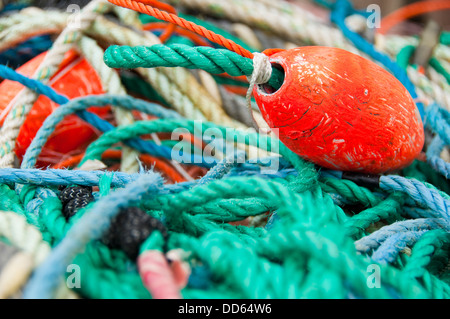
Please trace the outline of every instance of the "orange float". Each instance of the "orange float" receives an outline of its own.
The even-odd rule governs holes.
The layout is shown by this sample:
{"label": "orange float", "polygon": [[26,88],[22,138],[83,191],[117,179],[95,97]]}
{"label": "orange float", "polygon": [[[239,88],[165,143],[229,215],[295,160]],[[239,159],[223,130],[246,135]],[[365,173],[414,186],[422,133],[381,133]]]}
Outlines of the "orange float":
{"label": "orange float", "polygon": [[424,132],[421,118],[414,102],[407,90],[394,76],[373,62],[353,53],[337,48],[310,46],[269,53],[271,62],[284,70],[285,78],[283,85],[277,90],[263,85],[255,87],[254,92],[255,99],[264,118],[285,145],[304,158],[321,166],[332,169],[377,174],[404,168],[419,156],[424,144]]}
{"label": "orange float", "polygon": [[[80,152],[99,135],[98,131],[75,115],[69,115],[58,125],[44,147],[37,163],[37,167],[45,167],[57,163],[66,157]],[[101,80],[96,72],[90,64],[72,49],[66,55],[57,73],[51,78],[49,85],[58,93],[64,95],[70,99],[84,96],[104,93]],[[20,161],[44,121],[59,105],[44,96],[40,96],[34,104],[21,129],[17,139],[15,152]],[[5,80],[0,85],[0,125],[3,125],[5,119],[12,107],[15,97],[24,87],[19,83],[13,81]],[[17,69],[19,73],[31,77],[42,62],[47,53],[45,52],[36,57]],[[109,107],[94,107],[89,109],[104,119],[109,112]]]}

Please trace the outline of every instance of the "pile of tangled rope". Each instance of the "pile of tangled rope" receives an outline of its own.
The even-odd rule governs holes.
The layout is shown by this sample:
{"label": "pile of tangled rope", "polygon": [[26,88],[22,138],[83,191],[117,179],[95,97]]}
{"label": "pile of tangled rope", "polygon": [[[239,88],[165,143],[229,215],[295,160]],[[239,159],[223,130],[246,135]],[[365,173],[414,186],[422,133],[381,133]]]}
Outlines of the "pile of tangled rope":
{"label": "pile of tangled rope", "polygon": [[[0,298],[247,298],[450,298],[450,154],[450,36],[443,31],[428,64],[421,67],[409,63],[421,37],[393,35],[378,32],[370,41],[366,24],[367,12],[354,9],[348,0],[317,1],[328,14],[324,20],[294,1],[254,0],[145,0],[78,1],[79,14],[66,10],[72,1],[4,1],[0,1],[0,79],[22,85],[3,117],[0,132]],[[301,159],[271,135],[254,130],[262,118],[255,103],[247,94],[255,69],[252,53],[274,48],[287,49],[304,45],[339,47],[377,62],[395,75],[415,99],[426,130],[424,156],[399,172],[374,176],[328,170]],[[50,85],[68,52],[85,58],[97,74],[104,92],[69,98]],[[96,135],[79,148],[64,154],[43,152],[49,139],[64,131],[56,128],[70,115],[95,130]],[[37,99],[43,96],[58,105],[42,123],[21,156],[14,151],[23,146],[17,139]],[[26,76],[17,69],[44,52],[48,52],[32,76]],[[283,82],[282,75],[274,72],[269,82],[275,87]],[[178,140],[171,139],[172,132],[181,130]],[[93,108],[106,110],[103,116]],[[269,170],[276,161],[278,170]]]}

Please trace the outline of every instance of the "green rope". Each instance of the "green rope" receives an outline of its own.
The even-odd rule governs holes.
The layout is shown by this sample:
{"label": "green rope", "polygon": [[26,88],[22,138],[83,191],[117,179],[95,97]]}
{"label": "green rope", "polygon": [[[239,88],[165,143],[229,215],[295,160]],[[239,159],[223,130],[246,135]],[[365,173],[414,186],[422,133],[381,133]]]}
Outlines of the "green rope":
{"label": "green rope", "polygon": [[328,193],[336,193],[342,196],[346,199],[354,203],[360,203],[364,205],[373,207],[380,203],[380,201],[383,199],[378,196],[374,195],[370,190],[364,187],[360,186],[349,180],[340,180],[333,178],[322,178],[321,181],[321,186],[324,191]]}
{"label": "green rope", "polygon": [[136,136],[160,132],[173,132],[182,128],[187,129],[190,133],[195,134],[205,133],[208,130],[217,130],[218,134],[227,138],[227,142],[240,142],[257,147],[262,147],[267,151],[272,151],[272,147],[277,144],[279,154],[292,163],[295,168],[307,176],[314,176],[315,179],[318,175],[312,163],[307,162],[291,151],[282,143],[278,140],[273,141],[269,136],[246,132],[221,126],[208,122],[200,122],[188,120],[174,120],[166,119],[162,120],[156,120],[148,122],[140,121],[131,125],[123,126],[105,133],[88,147],[84,157],[78,166],[82,165],[88,160],[100,159],[102,153],[108,149],[111,145]]}
{"label": "green rope", "polygon": [[446,264],[440,264],[444,267],[448,265],[448,252],[450,245],[450,233],[440,230],[433,230],[424,234],[417,243],[413,246],[411,254],[407,264],[404,269],[404,272],[413,278],[419,278],[423,283],[424,287],[431,292],[431,298],[446,299],[450,294],[450,285],[444,281],[442,281],[428,271],[427,268],[433,268],[433,262],[437,259],[443,260],[442,249],[444,250]]}
{"label": "green rope", "polygon": [[447,71],[441,64],[438,59],[437,59],[434,57],[432,57],[429,62],[430,66],[434,68],[437,72],[444,76],[444,77],[449,85],[450,83],[450,75]]}
{"label": "green rope", "polygon": [[426,266],[430,263],[432,258],[436,251],[445,245],[448,248],[450,244],[450,233],[448,233],[443,230],[435,230],[425,233],[418,242],[414,246],[412,250],[411,256],[405,268],[405,272],[408,272],[411,276],[416,277],[420,277],[425,274]]}
{"label": "green rope", "polygon": [[0,211],[12,211],[17,213],[21,215],[24,215],[24,210],[22,206],[19,198],[16,194],[14,190],[12,190],[9,186],[5,184],[1,184],[0,187],[0,198],[3,200],[0,200]]}
{"label": "green rope", "polygon": [[101,299],[149,299],[151,297],[147,289],[143,286],[142,281],[136,269],[133,271],[119,271],[104,266],[99,268],[97,265],[93,264],[88,255],[84,254],[80,254],[74,259],[73,263],[78,265],[83,271],[83,273],[81,277],[80,288],[74,288],[75,291],[88,298]]}
{"label": "green rope", "polygon": [[[369,298],[391,298],[389,287],[393,287],[405,298],[449,297],[447,286],[434,275],[443,265],[446,248],[436,249],[434,258],[428,259],[417,253],[410,257],[421,261],[414,272],[406,272],[390,266],[382,266],[383,289],[368,289],[366,267],[374,262],[356,253],[353,239],[357,238],[381,220],[399,220],[404,198],[399,194],[392,194],[386,199],[350,181],[324,178],[318,183],[318,175],[311,164],[304,161],[280,144],[280,153],[293,163],[299,173],[297,177],[292,176],[270,180],[250,177],[242,178],[226,178],[170,195],[161,195],[151,200],[142,200],[141,205],[150,215],[163,216],[170,227],[169,249],[181,248],[192,253],[190,258],[194,266],[199,260],[214,273],[211,289],[220,297],[228,296],[227,287],[233,287],[233,298],[347,298],[349,289],[354,293]],[[143,286],[134,264],[121,251],[109,249],[99,241],[88,243],[84,253],[77,256],[74,261],[84,270],[83,282],[79,291],[83,296],[98,298],[150,298],[149,294]],[[193,132],[216,128],[225,133],[226,128],[209,123],[198,126],[192,121],[156,120],[148,122],[139,122],[127,127],[121,127],[104,134],[88,148],[85,159],[98,158],[108,146],[137,135],[150,133],[157,129],[162,132],[184,127]],[[45,238],[53,243],[58,242],[72,225],[90,210],[90,205],[80,211],[67,223],[62,215],[60,202],[55,196],[43,200],[38,221]],[[228,221],[236,221],[274,211],[282,218],[270,232],[264,229],[229,225]],[[353,203],[360,203],[369,208],[351,217],[345,216],[341,208],[334,203],[327,193],[339,194]],[[267,137],[256,134],[245,134],[235,130],[229,140],[237,139],[254,146],[267,145],[269,150],[272,146]],[[181,291],[184,298],[206,296],[208,293],[188,287]],[[111,175],[105,175],[100,184],[100,195],[107,196],[111,185]],[[149,241],[141,249],[160,249],[161,241]],[[412,274],[421,271],[423,283],[419,283]],[[14,199],[15,193],[4,185],[3,190],[9,193],[8,198]],[[124,282],[128,283],[119,289],[112,288]],[[220,262],[216,261],[219,250]]]}
{"label": "green rope", "polygon": [[143,97],[151,101],[155,101],[167,106],[170,105],[150,84],[137,75],[130,74],[126,73],[121,74],[121,79],[122,83],[127,90],[130,94],[140,96],[138,97]]}
{"label": "green rope", "polygon": [[[409,64],[410,59],[416,48],[411,45],[403,47],[397,55],[397,62],[402,68],[406,69]],[[448,84],[450,84],[450,75],[447,71],[435,57],[431,57],[429,61],[429,65],[432,67],[445,78]]]}
{"label": "green rope", "polygon": [[375,206],[367,209],[354,216],[347,221],[346,226],[347,231],[347,235],[352,237],[356,239],[361,237],[366,228],[382,219],[387,219],[392,218],[395,220],[401,220],[400,211],[404,202],[404,195],[402,194],[393,193],[386,199]]}
{"label": "green rope", "polygon": [[[126,46],[111,46],[105,51],[104,58],[105,64],[112,68],[137,68],[141,67],[145,68],[166,67],[183,67],[193,69],[201,69],[214,74],[227,73],[232,76],[250,76],[253,71],[253,65],[252,60],[241,56],[234,52],[224,49],[216,49],[209,47],[193,47],[180,44],[166,45],[141,46],[132,47]],[[276,68],[273,68],[273,74],[268,84],[275,88],[279,88],[283,84],[284,78],[283,72]]]}
{"label": "green rope", "polygon": [[442,32],[440,38],[440,42],[445,45],[450,45],[450,32]]}

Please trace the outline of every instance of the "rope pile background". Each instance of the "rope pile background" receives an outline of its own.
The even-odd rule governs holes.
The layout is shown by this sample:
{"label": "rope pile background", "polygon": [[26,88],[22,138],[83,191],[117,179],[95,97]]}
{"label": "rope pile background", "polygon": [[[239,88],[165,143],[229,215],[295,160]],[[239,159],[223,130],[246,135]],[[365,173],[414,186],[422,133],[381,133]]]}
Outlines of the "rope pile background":
{"label": "rope pile background", "polygon": [[[254,71],[252,59],[238,54],[197,35],[179,30],[164,39],[167,24],[150,16],[116,6],[104,0],[81,1],[80,25],[75,28],[65,10],[70,3],[33,1],[0,1],[0,78],[20,82],[26,88],[17,95],[0,131],[0,298],[436,298],[448,298],[450,294],[450,195],[448,146],[450,142],[450,50],[448,33],[443,33],[433,53],[433,62],[422,72],[407,62],[419,41],[417,37],[378,34],[374,45],[357,33],[362,27],[353,21],[365,13],[354,9],[347,0],[339,0],[333,4],[322,2],[330,11],[331,21],[323,21],[293,2],[256,0],[167,0],[163,3],[175,6],[178,16],[234,41],[250,52],[309,45],[340,47],[381,63],[402,82],[416,100],[427,132],[426,160],[416,162],[399,172],[364,179],[356,174],[325,170],[301,159],[281,144],[276,151],[272,135],[252,133],[253,119],[246,107],[247,79]],[[117,215],[126,207],[138,207],[162,224],[167,232],[155,229],[141,245],[138,259],[130,258],[123,250],[110,248],[103,239]],[[47,85],[57,72],[66,53],[73,49],[87,60],[99,75],[106,94],[69,99]],[[59,123],[69,114],[75,114],[99,132],[98,138],[76,154],[59,157],[51,167],[36,167],[41,151]],[[19,133],[36,99],[42,94],[59,105],[45,121],[25,153],[20,165],[16,165],[14,151]],[[69,219],[65,218],[60,197],[62,186],[93,186],[93,200]],[[172,147],[178,142],[164,137],[182,127],[194,138],[184,139],[192,154],[182,154],[182,163],[174,161],[171,156]],[[14,70],[48,49],[48,53],[32,78],[22,75]],[[81,268],[81,286],[69,289],[66,284],[71,263]],[[377,289],[367,282],[373,265],[379,266],[381,283]],[[102,118],[87,109],[94,107],[112,106],[111,119]],[[195,137],[212,129],[228,137],[222,140],[202,135],[203,141]],[[216,152],[210,158],[201,155],[206,143],[214,143]],[[240,165],[226,151],[230,143],[235,150],[234,155],[247,160]],[[278,172],[264,173],[273,161],[280,161]],[[270,84],[275,87],[283,81],[281,74],[274,74]],[[87,164],[99,165],[99,160],[108,168],[89,170]],[[262,119],[253,101],[254,119]],[[257,157],[263,150],[266,158]]]}

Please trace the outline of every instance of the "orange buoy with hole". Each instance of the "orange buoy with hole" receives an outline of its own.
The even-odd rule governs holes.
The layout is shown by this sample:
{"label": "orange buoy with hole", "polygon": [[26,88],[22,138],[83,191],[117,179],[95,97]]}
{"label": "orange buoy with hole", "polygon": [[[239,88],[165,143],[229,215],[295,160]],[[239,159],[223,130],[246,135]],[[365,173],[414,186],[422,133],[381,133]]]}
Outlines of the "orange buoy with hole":
{"label": "orange buoy with hole", "polygon": [[[66,157],[80,152],[99,135],[98,131],[75,115],[69,115],[58,125],[44,147],[37,163],[37,167],[45,167],[58,162]],[[57,73],[51,78],[49,85],[57,92],[71,99],[88,95],[104,93],[100,78],[91,65],[73,50],[66,54]],[[59,105],[44,96],[40,96],[34,104],[23,125],[18,136],[15,149],[16,156],[21,160],[31,142],[44,121]],[[0,85],[0,125],[2,125],[13,105],[15,96],[25,87],[14,81],[5,80]],[[17,69],[19,73],[28,76],[32,76],[45,57],[46,51]],[[109,107],[95,107],[88,109],[103,118],[109,113]]]}
{"label": "orange buoy with hole", "polygon": [[412,98],[406,89],[395,77],[378,65],[358,55],[336,48],[314,46],[278,51],[269,52],[271,64],[285,72],[284,84],[279,88],[272,88],[267,85],[255,85],[254,96],[264,118],[285,145],[303,158],[329,169],[376,174],[404,168],[419,156],[424,144],[424,131],[420,115]]}

